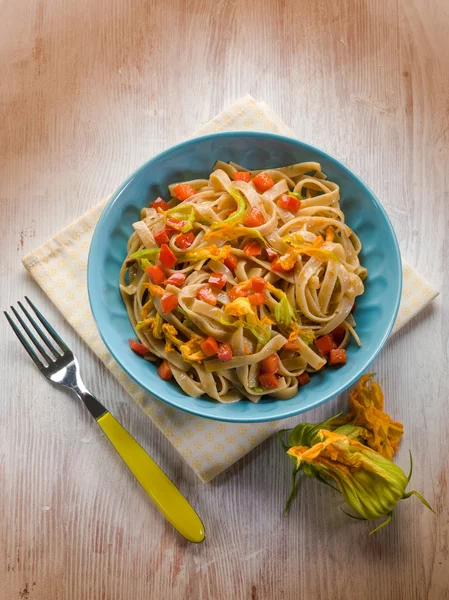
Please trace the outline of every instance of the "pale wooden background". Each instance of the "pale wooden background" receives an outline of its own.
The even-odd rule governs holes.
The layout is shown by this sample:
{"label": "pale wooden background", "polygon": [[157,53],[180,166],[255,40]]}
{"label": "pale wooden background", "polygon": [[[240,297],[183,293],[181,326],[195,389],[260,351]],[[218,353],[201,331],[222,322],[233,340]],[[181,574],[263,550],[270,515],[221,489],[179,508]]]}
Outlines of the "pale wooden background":
{"label": "pale wooden background", "polygon": [[[449,599],[448,427],[448,318],[444,300],[449,289],[448,237],[449,207],[449,5],[447,1],[405,0],[278,0],[178,0],[0,0],[0,176],[1,222],[0,283],[2,308],[27,293],[37,300],[79,356],[87,380],[145,448],[149,450],[197,508],[206,523],[207,539],[200,547],[183,542],[163,520],[128,473],[84,409],[40,377],[2,320],[0,430],[0,600],[246,599],[250,600]],[[308,480],[288,518],[281,517],[291,469],[273,438],[209,485],[201,484],[171,446],[81,342],[24,272],[19,259],[115,188],[136,167],[153,154],[188,135],[232,101],[247,93],[268,102],[302,139],[325,148],[360,174],[381,198],[394,223],[403,253],[442,293],[442,297],[390,342],[374,366],[386,392],[388,410],[405,423],[406,435],[397,461],[407,469],[409,447],[416,458],[413,486],[422,491],[439,512],[436,517],[412,499],[402,504],[389,528],[368,539],[369,525],[348,520],[339,510],[333,493]],[[338,399],[309,415],[313,421],[338,409]]]}

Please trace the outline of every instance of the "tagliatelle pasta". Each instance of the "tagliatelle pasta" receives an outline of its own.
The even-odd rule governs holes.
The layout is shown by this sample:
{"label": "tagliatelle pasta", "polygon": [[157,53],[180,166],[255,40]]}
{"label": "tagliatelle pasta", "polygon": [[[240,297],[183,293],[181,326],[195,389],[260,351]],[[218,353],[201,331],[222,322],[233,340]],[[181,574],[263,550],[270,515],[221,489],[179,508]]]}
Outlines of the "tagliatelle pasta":
{"label": "tagliatelle pasta", "polygon": [[250,171],[236,164],[218,161],[208,179],[201,179],[169,185],[169,202],[158,198],[143,210],[128,243],[128,253],[121,270],[120,290],[138,341],[130,340],[131,348],[148,361],[162,361],[157,372],[166,381],[173,376],[183,391],[193,397],[205,395],[220,402],[235,402],[245,398],[256,403],[264,394],[280,399],[290,399],[309,379],[309,375],[329,365],[343,365],[346,361],[346,347],[352,337],[360,345],[352,312],[356,297],[362,294],[367,270],[358,262],[362,243],[347,224],[339,203],[339,185],[327,180],[318,163],[312,162],[261,171]]}

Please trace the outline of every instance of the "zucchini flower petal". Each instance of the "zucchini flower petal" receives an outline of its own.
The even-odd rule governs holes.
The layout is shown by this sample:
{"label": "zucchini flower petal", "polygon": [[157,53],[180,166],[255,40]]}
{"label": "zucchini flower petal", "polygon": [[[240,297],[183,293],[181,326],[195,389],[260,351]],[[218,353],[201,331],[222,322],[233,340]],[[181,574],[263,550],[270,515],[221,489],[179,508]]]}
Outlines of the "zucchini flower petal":
{"label": "zucchini flower petal", "polygon": [[[241,225],[229,226],[229,225],[220,229],[210,227],[212,228],[205,234],[204,239],[208,240],[211,238],[218,238],[224,241],[231,241],[239,238],[240,237],[256,238],[266,245],[268,243],[258,230]],[[225,223],[224,220],[221,224]]]}
{"label": "zucchini flower petal", "polygon": [[[161,323],[161,336],[165,337],[166,343],[170,342],[174,346],[179,347],[183,345],[183,342],[177,336],[179,335],[177,329],[173,325],[166,323]],[[157,336],[153,330],[153,335]]]}
{"label": "zucchini flower petal", "polygon": [[229,256],[232,252],[232,246],[227,244],[219,248],[215,244],[211,244],[211,245],[201,248],[187,252],[184,256],[184,260],[193,262],[201,260],[213,259],[218,260],[223,260]]}
{"label": "zucchini flower petal", "polygon": [[307,346],[311,345],[314,341],[316,336],[315,335],[314,330],[304,327],[299,327],[297,323],[293,321],[289,324],[292,329],[291,333],[289,334],[288,343],[291,347],[287,349],[292,349],[296,343],[299,337]]}
{"label": "zucchini flower petal", "polygon": [[240,297],[225,305],[224,311],[226,315],[227,314],[238,317],[241,316],[250,315],[250,316],[254,315],[254,311],[248,299],[243,297]]}
{"label": "zucchini flower petal", "polygon": [[160,286],[155,284],[149,283],[143,283],[143,287],[144,287],[148,289],[151,296],[162,297],[164,293],[164,289]]}
{"label": "zucchini flower petal", "polygon": [[287,235],[281,238],[282,241],[292,246],[296,250],[298,254],[304,254],[322,261],[334,260],[338,262],[341,262],[340,258],[331,250],[324,248],[313,246],[312,244],[305,242],[299,233]]}
{"label": "zucchini flower petal", "polygon": [[349,406],[349,411],[345,416],[335,419],[332,423],[332,430],[339,432],[349,434],[348,428],[342,432],[338,426],[350,424],[355,427],[365,429],[358,441],[364,440],[368,446],[390,460],[396,451],[403,434],[403,425],[392,420],[389,415],[384,412],[384,397],[381,387],[372,380],[373,374],[365,374],[360,380],[356,388],[350,393]]}
{"label": "zucchini flower petal", "polygon": [[274,315],[275,319],[279,324],[287,326],[291,325],[296,319],[295,312],[294,308],[289,301],[284,291],[277,288],[269,282],[267,284],[267,288],[279,301],[276,305],[274,309]]}
{"label": "zucchini flower petal", "polygon": [[176,219],[180,221],[185,221],[185,223],[181,229],[181,233],[187,233],[193,229],[193,225],[196,219],[194,206],[192,204],[184,203],[170,209],[165,212],[165,218],[170,217]]}
{"label": "zucchini flower petal", "polygon": [[128,261],[136,260],[140,260],[145,259],[152,263],[153,263],[158,259],[160,252],[160,248],[156,248],[146,249],[146,248],[135,252],[128,257]]}
{"label": "zucchini flower petal", "polygon": [[184,344],[182,344],[179,348],[181,352],[183,359],[189,362],[201,362],[206,357],[201,348],[201,343],[204,339],[200,337],[196,336]]}
{"label": "zucchini flower petal", "polygon": [[232,197],[235,201],[237,205],[237,209],[226,219],[224,221],[212,224],[211,230],[216,230],[229,228],[234,227],[241,224],[244,220],[247,212],[246,207],[246,202],[244,197],[239,190],[235,189],[233,186],[229,186],[228,192]]}
{"label": "zucchini flower petal", "polygon": [[[232,322],[224,318],[219,319],[221,324],[233,327],[238,327],[242,326],[252,332],[256,339],[263,344],[267,344],[271,338],[271,331],[267,324],[262,322],[258,317],[250,303],[248,298],[240,297],[226,305],[224,309],[225,314],[233,316],[238,318],[238,321]],[[243,286],[247,284],[239,284]]]}
{"label": "zucchini flower petal", "polygon": [[152,298],[151,298],[142,306],[141,315],[143,320],[144,320],[148,317],[148,313],[151,311],[154,306],[154,303]]}

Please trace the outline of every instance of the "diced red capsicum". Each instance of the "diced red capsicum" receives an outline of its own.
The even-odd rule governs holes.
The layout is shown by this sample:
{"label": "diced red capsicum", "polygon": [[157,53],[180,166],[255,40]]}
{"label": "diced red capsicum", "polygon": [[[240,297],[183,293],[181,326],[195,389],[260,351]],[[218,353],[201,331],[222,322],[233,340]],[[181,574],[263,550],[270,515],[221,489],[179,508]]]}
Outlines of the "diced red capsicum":
{"label": "diced red capsicum", "polygon": [[301,205],[301,201],[293,196],[288,195],[284,194],[278,199],[277,203],[279,207],[291,212],[296,213],[300,209]]}
{"label": "diced red capsicum", "polygon": [[162,244],[160,253],[159,258],[160,261],[163,266],[170,269],[173,268],[176,263],[176,257],[172,251],[167,244]]}
{"label": "diced red capsicum", "polygon": [[251,178],[250,172],[236,172],[234,175],[234,180],[237,181],[241,181],[250,182]]}
{"label": "diced red capsicum", "polygon": [[297,378],[299,385],[303,386],[309,383],[311,379],[310,378],[309,374],[306,372],[304,372],[297,377]]}
{"label": "diced red capsicum", "polygon": [[345,329],[344,325],[340,324],[330,333],[331,336],[336,345],[339,346],[342,342],[345,336],[346,329]]}
{"label": "diced red capsicum", "polygon": [[137,354],[141,356],[146,356],[150,351],[148,347],[142,344],[141,343],[131,339],[129,339],[129,345],[131,349],[132,350]]}
{"label": "diced red capsicum", "polygon": [[237,266],[238,262],[237,258],[234,254],[230,254],[229,256],[225,258],[223,262],[226,267],[232,271],[234,271]]}
{"label": "diced red capsicum", "polygon": [[167,360],[164,360],[161,364],[157,370],[157,373],[162,380],[167,381],[171,379],[173,375],[171,368]]}
{"label": "diced red capsicum", "polygon": [[209,357],[217,354],[219,348],[218,344],[216,340],[210,336],[209,335],[201,344],[201,348],[204,354]]}
{"label": "diced red capsicum", "polygon": [[265,172],[261,172],[253,178],[253,182],[256,188],[260,192],[264,192],[274,186],[274,182],[272,178]]}
{"label": "diced red capsicum", "polygon": [[160,245],[164,243],[168,243],[170,240],[169,233],[169,229],[165,228],[161,230],[154,233],[154,238],[157,244]]}
{"label": "diced red capsicum", "polygon": [[190,247],[194,241],[195,240],[195,236],[192,231],[187,233],[187,234],[182,233],[177,236],[175,240],[178,247],[182,249],[186,249]]}
{"label": "diced red capsicum", "polygon": [[248,227],[258,227],[266,223],[266,221],[261,211],[257,207],[253,207],[244,222],[244,225]]}
{"label": "diced red capsicum", "polygon": [[158,265],[152,265],[154,266],[147,267],[145,270],[150,280],[153,284],[160,284],[164,282],[166,278],[166,276],[162,268]]}
{"label": "diced red capsicum", "polygon": [[249,288],[246,282],[234,286],[230,291],[229,289],[228,295],[229,297],[232,301],[240,297],[247,297],[249,293]]}
{"label": "diced red capsicum", "polygon": [[169,207],[166,201],[159,197],[151,203],[150,207],[153,208],[157,209],[159,208],[165,211],[169,209]]}
{"label": "diced red capsicum", "polygon": [[178,301],[177,297],[173,293],[167,292],[165,292],[161,298],[161,303],[162,313],[167,314],[174,310],[178,305]]}
{"label": "diced red capsicum", "polygon": [[335,347],[335,345],[330,335],[325,335],[315,340],[315,344],[321,354],[324,355],[330,353]]}
{"label": "diced red capsicum", "polygon": [[193,195],[197,193],[197,192],[190,184],[182,183],[177,185],[176,185],[173,190],[175,196],[181,201],[183,201],[187,199]]}
{"label": "diced red capsicum", "polygon": [[210,305],[215,306],[217,303],[217,299],[216,297],[210,288],[206,287],[202,287],[197,291],[196,298],[205,302]]}
{"label": "diced red capsicum", "polygon": [[219,360],[224,362],[232,360],[233,356],[233,353],[231,345],[227,343],[221,343],[218,348],[218,352],[217,352]]}
{"label": "diced red capsicum", "polygon": [[274,374],[278,372],[279,366],[279,358],[277,354],[273,354],[262,360],[260,368],[261,372],[266,373]]}
{"label": "diced red capsicum", "polygon": [[259,292],[252,294],[248,295],[248,299],[251,305],[254,306],[258,306],[263,305],[266,301],[266,296],[264,292]]}
{"label": "diced red capsicum", "polygon": [[262,277],[258,277],[256,276],[251,279],[251,289],[255,292],[262,292],[265,290],[266,286],[266,282]]}
{"label": "diced red capsicum", "polygon": [[280,262],[279,257],[273,260],[271,269],[278,272],[285,272]]}
{"label": "diced red capsicum", "polygon": [[247,297],[251,300],[251,295],[254,296],[253,301],[254,305],[263,304],[265,301],[265,293],[266,283],[264,279],[260,277],[253,277],[246,282],[240,283],[229,290],[228,294],[231,300],[234,300],[240,297]]}
{"label": "diced red capsicum", "polygon": [[261,373],[258,375],[258,379],[262,387],[266,389],[273,389],[278,387],[279,385],[278,380],[275,374],[271,373]]}
{"label": "diced red capsicum", "polygon": [[227,281],[227,277],[226,274],[216,273],[212,273],[209,278],[208,281],[209,285],[210,285],[216,288],[221,289],[225,286]]}
{"label": "diced red capsicum", "polygon": [[170,277],[165,280],[164,283],[168,285],[169,284],[173,285],[177,287],[181,287],[185,281],[186,277],[187,276],[183,273],[173,273]]}
{"label": "diced red capsicum", "polygon": [[330,351],[329,358],[329,365],[331,365],[346,364],[347,360],[346,350],[344,349],[333,349]]}
{"label": "diced red capsicum", "polygon": [[255,257],[261,255],[262,251],[261,245],[257,242],[253,241],[248,243],[244,246],[243,250],[246,256],[253,256]]}

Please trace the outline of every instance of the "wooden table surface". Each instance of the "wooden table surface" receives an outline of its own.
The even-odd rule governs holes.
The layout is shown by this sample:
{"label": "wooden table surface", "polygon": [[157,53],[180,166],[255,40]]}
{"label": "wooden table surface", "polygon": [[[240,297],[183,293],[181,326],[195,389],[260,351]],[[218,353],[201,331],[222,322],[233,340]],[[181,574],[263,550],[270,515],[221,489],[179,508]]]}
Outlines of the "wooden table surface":
{"label": "wooden table surface", "polygon": [[[50,385],[37,372],[3,321],[1,326],[0,479],[0,600],[112,600],[246,599],[250,600],[449,599],[449,561],[448,462],[449,447],[448,318],[445,301],[449,286],[449,5],[447,0],[302,0],[189,0],[0,0],[0,93],[1,307],[29,294],[36,300],[80,358],[86,379],[142,445],[147,448],[197,508],[207,527],[207,540],[200,546],[184,543],[164,521],[125,468],[82,406]],[[111,191],[145,159],[191,134],[197,126],[246,93],[269,103],[301,139],[321,147],[347,163],[378,194],[394,223],[403,255],[443,293],[438,300],[389,342],[374,367],[385,390],[388,411],[404,423],[406,435],[396,461],[407,470],[409,447],[415,456],[413,487],[424,493],[438,513],[434,515],[414,499],[401,503],[389,528],[368,538],[369,525],[345,518],[333,493],[314,481],[306,481],[288,518],[281,516],[289,486],[290,464],[272,438],[211,483],[202,484],[169,443],[78,338],[22,268],[20,259]],[[343,401],[337,399],[306,416],[313,421],[333,413]]]}

